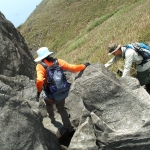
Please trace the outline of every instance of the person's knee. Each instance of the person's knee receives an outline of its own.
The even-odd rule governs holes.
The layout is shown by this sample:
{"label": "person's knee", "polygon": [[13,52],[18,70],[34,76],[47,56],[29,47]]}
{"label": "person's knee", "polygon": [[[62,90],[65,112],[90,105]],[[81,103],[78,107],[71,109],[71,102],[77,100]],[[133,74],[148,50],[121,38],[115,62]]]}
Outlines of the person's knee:
{"label": "person's knee", "polygon": [[66,112],[65,108],[61,108],[57,109],[58,113],[65,113],[63,112],[67,113]]}
{"label": "person's knee", "polygon": [[139,78],[141,79],[136,78],[138,79],[141,86],[148,84],[147,83],[147,82],[146,78]]}
{"label": "person's knee", "polygon": [[61,102],[56,104],[57,111],[58,110],[63,110],[64,108],[64,103],[65,105],[64,101]]}

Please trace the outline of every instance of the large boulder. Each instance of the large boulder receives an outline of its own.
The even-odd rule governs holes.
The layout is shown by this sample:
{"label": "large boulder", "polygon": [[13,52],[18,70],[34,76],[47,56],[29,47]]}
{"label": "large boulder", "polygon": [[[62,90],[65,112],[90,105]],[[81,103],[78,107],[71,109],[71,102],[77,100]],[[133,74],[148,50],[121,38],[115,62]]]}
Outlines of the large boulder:
{"label": "large boulder", "polygon": [[[79,149],[84,150],[88,149],[92,150],[89,144],[89,139],[92,135],[93,126],[94,128],[94,134],[92,139],[92,142],[95,137],[95,146],[97,146],[102,150],[111,150],[115,149],[126,150],[146,150],[150,149],[150,134],[149,136],[150,128],[150,110],[150,99],[149,95],[144,88],[140,86],[138,80],[134,78],[130,77],[122,78],[120,79],[116,78],[114,74],[107,69],[101,64],[94,64],[87,67],[84,71],[81,77],[76,79],[72,84],[68,98],[66,99],[67,103],[68,112],[70,113],[72,122],[77,130],[70,144],[69,149],[72,150]],[[87,122],[87,118],[91,118],[92,122],[88,122],[90,130],[92,131],[84,130],[79,129]]]}
{"label": "large boulder", "polygon": [[45,129],[42,123],[42,118],[41,114],[39,110],[39,104],[36,100],[36,93],[35,84],[34,80],[30,80],[28,77],[24,76],[7,77],[2,75],[0,75],[0,128],[0,149],[5,150],[15,149],[16,150],[60,150],[60,145],[56,137],[56,135],[49,131],[50,130]]}
{"label": "large boulder", "polygon": [[20,33],[14,26],[10,21],[6,20],[5,16],[0,12],[0,53],[0,74],[2,74],[8,76],[23,75],[27,76],[32,79],[35,77],[35,66],[34,59],[29,50],[22,35]]}
{"label": "large boulder", "polygon": [[33,57],[29,51],[24,39],[19,32],[15,28],[12,23],[7,20],[1,12],[0,14],[0,65],[0,124],[0,149],[3,150],[61,150],[60,145],[57,138],[55,134],[44,128],[42,121],[43,120],[42,116],[40,112],[40,108],[36,98],[37,89],[35,87],[35,80],[33,80],[35,76],[35,65]]}

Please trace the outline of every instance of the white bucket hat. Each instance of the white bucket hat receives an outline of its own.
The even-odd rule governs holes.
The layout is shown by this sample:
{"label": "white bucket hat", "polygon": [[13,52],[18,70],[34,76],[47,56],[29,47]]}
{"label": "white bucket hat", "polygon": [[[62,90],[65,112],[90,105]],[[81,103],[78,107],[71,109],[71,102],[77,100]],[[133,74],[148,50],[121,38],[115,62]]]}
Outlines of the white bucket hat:
{"label": "white bucket hat", "polygon": [[48,48],[46,47],[41,47],[41,48],[37,50],[37,53],[38,57],[33,61],[37,62],[40,61],[50,55],[54,54],[54,52],[50,52]]}

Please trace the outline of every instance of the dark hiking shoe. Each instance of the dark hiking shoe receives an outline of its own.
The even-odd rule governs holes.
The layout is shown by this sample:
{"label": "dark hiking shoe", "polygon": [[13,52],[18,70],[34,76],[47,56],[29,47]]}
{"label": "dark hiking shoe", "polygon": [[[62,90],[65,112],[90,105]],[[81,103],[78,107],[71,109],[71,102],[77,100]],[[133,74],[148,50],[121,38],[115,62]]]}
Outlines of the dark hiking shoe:
{"label": "dark hiking shoe", "polygon": [[74,128],[71,132],[67,131],[69,132],[69,137],[71,137],[72,138],[75,132]]}
{"label": "dark hiking shoe", "polygon": [[55,118],[54,120],[53,118],[51,121],[52,124],[55,124],[56,122]]}

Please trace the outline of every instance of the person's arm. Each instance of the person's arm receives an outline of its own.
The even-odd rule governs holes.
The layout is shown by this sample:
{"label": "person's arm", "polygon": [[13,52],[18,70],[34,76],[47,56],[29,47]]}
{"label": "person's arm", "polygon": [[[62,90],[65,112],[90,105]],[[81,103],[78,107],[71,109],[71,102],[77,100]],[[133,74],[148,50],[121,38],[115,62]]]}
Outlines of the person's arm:
{"label": "person's arm", "polygon": [[59,59],[58,58],[59,65],[63,68],[61,69],[65,70],[76,73],[77,72],[84,70],[86,67],[86,65],[82,64],[78,65],[72,64],[70,64],[63,60]]}
{"label": "person's arm", "polygon": [[110,67],[120,59],[121,59],[121,56],[114,56],[113,58],[109,60],[106,64],[103,65],[107,68],[109,68]]}
{"label": "person's arm", "polygon": [[130,76],[130,70],[133,62],[134,50],[128,50],[127,52],[126,50],[125,56],[125,60],[124,69],[122,77],[129,76]]}
{"label": "person's arm", "polygon": [[37,64],[36,69],[37,74],[36,83],[37,91],[40,92],[42,91],[42,88],[44,83],[46,72],[45,68],[40,64]]}

